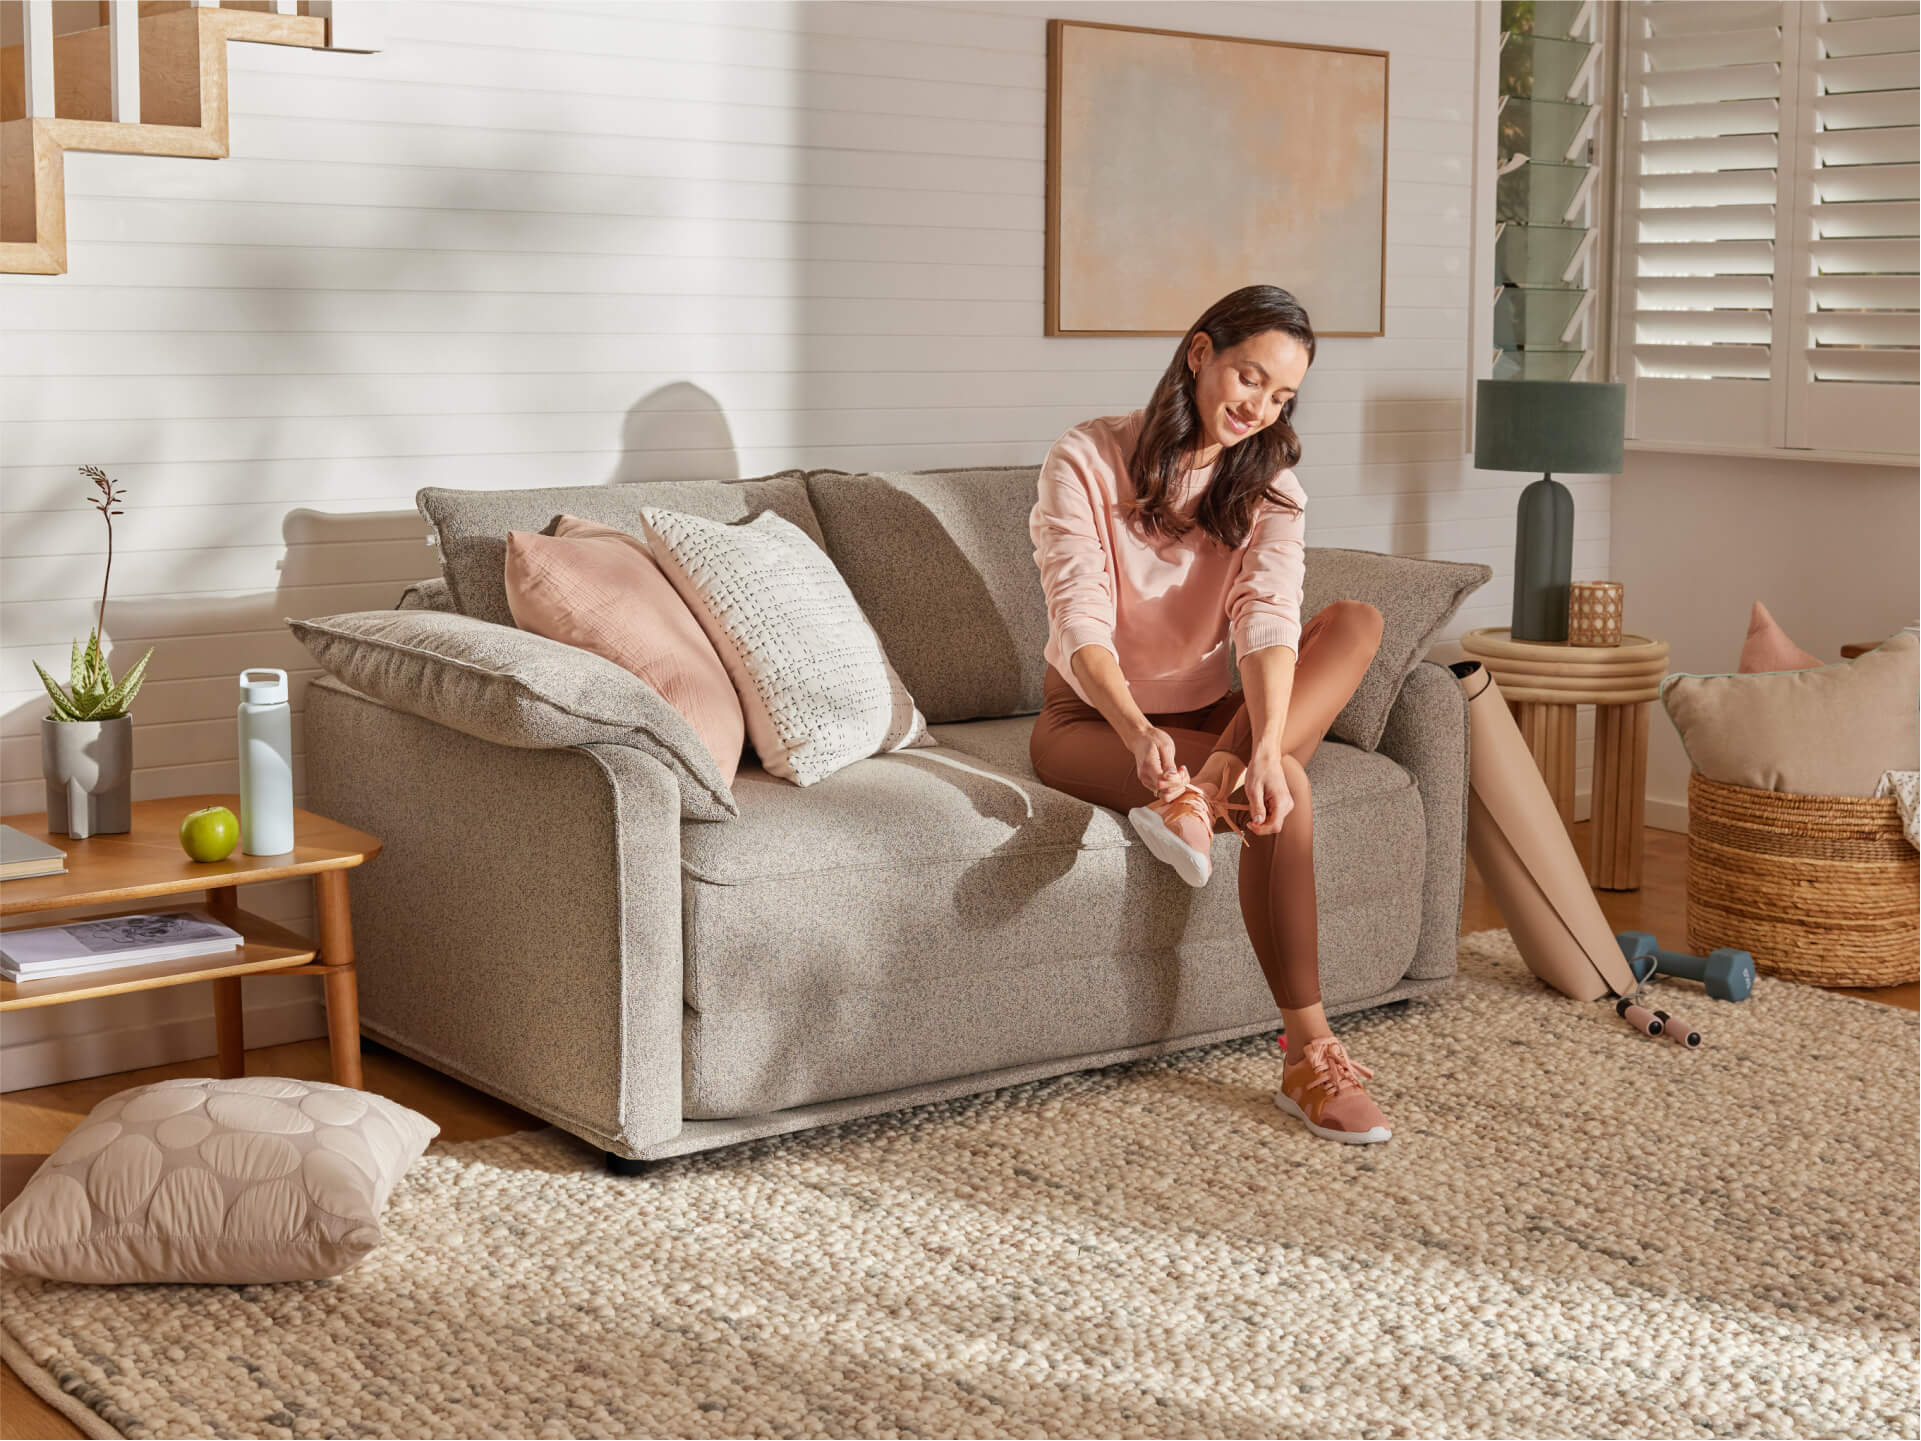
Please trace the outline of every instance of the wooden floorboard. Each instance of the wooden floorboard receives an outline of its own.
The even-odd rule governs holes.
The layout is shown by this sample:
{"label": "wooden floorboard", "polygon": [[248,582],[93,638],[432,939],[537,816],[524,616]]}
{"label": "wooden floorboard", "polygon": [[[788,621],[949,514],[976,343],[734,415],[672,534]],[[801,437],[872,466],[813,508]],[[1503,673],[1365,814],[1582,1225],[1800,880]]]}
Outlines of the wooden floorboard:
{"label": "wooden floorboard", "polygon": [[[10,1200],[61,1139],[102,1099],[128,1087],[171,1077],[208,1074],[210,1058],[0,1095],[0,1201]],[[540,1125],[535,1118],[411,1061],[384,1051],[365,1057],[365,1086],[429,1116],[440,1125],[442,1141],[478,1140]],[[1648,829],[1644,885],[1636,892],[1597,892],[1612,928],[1648,930],[1672,949],[1685,948],[1686,837],[1680,833]],[[0,1367],[0,1437],[11,1438],[79,1437],[82,1433],[33,1395],[11,1371]],[[329,1066],[327,1041],[317,1039],[248,1052],[248,1073],[326,1080]],[[1462,933],[1501,927],[1505,923],[1470,865],[1464,901]],[[1915,983],[1900,986],[1843,992],[1911,1009],[1921,1008]],[[1576,843],[1585,852],[1586,823],[1574,828]]]}

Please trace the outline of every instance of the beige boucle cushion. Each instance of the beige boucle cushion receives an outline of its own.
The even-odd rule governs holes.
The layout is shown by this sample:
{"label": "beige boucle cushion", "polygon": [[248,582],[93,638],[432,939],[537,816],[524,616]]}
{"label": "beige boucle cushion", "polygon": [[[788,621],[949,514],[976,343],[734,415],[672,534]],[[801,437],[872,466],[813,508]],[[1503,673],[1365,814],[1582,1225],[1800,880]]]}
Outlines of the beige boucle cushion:
{"label": "beige boucle cushion", "polygon": [[1721,783],[1794,794],[1872,797],[1884,772],[1917,769],[1917,689],[1921,676],[1915,633],[1906,632],[1851,662],[1814,669],[1729,675],[1671,675],[1663,685],[1661,697],[1697,773]]}
{"label": "beige boucle cushion", "polygon": [[439,1130],[428,1118],[377,1095],[316,1081],[250,1077],[225,1080],[173,1079],[123,1091],[101,1102],[59,1147],[0,1216],[0,1262],[18,1272],[64,1282],[248,1284],[321,1279],[357,1266],[382,1241],[380,1218],[390,1191]]}

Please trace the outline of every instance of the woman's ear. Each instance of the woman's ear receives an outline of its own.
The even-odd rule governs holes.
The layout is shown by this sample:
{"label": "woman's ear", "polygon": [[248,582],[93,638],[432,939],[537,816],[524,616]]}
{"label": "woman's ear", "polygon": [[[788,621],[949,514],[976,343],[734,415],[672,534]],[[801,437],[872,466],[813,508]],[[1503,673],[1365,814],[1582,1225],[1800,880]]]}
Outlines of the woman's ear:
{"label": "woman's ear", "polygon": [[1207,364],[1212,352],[1211,339],[1205,331],[1197,331],[1191,339],[1188,349],[1187,360],[1190,377],[1197,377],[1199,369]]}

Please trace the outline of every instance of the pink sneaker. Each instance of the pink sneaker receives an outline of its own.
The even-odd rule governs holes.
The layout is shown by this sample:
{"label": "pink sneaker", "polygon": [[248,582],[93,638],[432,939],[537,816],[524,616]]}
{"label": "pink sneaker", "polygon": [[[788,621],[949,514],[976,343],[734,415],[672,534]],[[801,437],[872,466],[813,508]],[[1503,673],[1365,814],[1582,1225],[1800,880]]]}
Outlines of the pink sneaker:
{"label": "pink sneaker", "polygon": [[1323,1037],[1307,1044],[1301,1056],[1284,1062],[1281,1090],[1273,1097],[1278,1108],[1300,1120],[1309,1131],[1320,1138],[1352,1144],[1387,1142],[1392,1134],[1383,1113],[1365,1091],[1361,1083],[1375,1073],[1351,1060],[1338,1038]]}
{"label": "pink sneaker", "polygon": [[1245,804],[1224,802],[1211,787],[1190,781],[1166,797],[1128,812],[1130,823],[1155,858],[1171,865],[1185,882],[1192,887],[1205,887],[1211,875],[1211,843],[1216,818],[1225,819],[1229,828],[1246,844],[1246,837],[1228,812],[1249,809]]}

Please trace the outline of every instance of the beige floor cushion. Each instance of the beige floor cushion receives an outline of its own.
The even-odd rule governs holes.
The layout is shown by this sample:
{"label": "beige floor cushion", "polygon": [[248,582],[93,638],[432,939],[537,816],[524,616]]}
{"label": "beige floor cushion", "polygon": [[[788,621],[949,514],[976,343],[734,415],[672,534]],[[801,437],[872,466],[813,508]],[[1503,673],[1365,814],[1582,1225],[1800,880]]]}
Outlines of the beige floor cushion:
{"label": "beige floor cushion", "polygon": [[1917,685],[1921,680],[1916,634],[1907,631],[1851,662],[1812,669],[1729,675],[1673,675],[1664,683],[1661,695],[1696,772],[1719,783],[1797,794],[1872,797],[1884,772],[1917,769]]}
{"label": "beige floor cushion", "polygon": [[426,1117],[377,1095],[316,1081],[250,1077],[226,1080],[179,1078],[123,1091],[101,1102],[59,1147],[0,1216],[0,1262],[18,1272],[66,1282],[250,1284],[319,1279],[339,1275],[362,1261],[382,1240],[380,1217],[392,1188],[439,1131]]}

